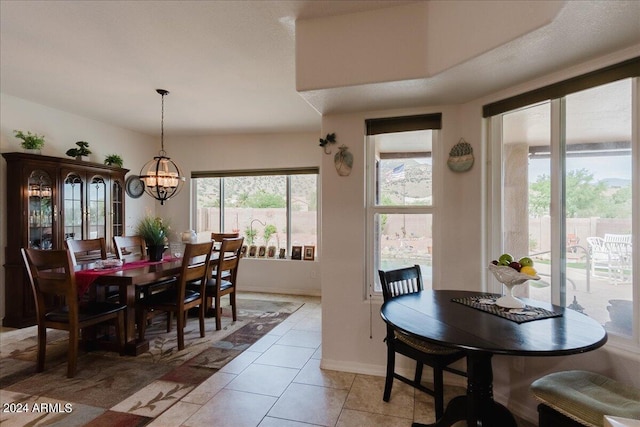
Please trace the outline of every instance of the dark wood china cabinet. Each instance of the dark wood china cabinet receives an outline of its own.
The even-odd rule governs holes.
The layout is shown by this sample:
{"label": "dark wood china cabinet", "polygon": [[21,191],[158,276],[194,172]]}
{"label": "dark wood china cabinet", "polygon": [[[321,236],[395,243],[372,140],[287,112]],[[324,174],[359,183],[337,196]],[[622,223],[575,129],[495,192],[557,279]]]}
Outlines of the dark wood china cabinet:
{"label": "dark wood china cabinet", "polygon": [[[104,237],[111,253],[112,236],[124,234],[124,186],[126,169],[94,163],[79,161],[69,158],[61,158],[23,153],[2,153],[7,163],[6,187],[7,191],[7,235],[5,253],[5,314],[3,325],[9,327],[23,327],[35,324],[35,307],[33,297],[21,256],[20,249],[24,247],[43,249],[63,249],[65,239],[90,239]],[[52,306],[58,305],[60,301],[49,301]]]}

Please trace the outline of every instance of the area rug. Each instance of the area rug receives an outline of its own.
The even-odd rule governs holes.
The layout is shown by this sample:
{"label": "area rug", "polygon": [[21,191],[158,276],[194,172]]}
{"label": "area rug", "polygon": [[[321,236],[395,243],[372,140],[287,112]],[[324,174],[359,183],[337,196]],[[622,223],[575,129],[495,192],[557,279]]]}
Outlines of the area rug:
{"label": "area rug", "polygon": [[[158,315],[147,329],[146,338],[151,342],[149,351],[136,357],[119,355],[112,352],[80,352],[76,377],[70,379],[66,377],[66,354],[68,339],[65,331],[48,330],[45,372],[34,373],[37,345],[35,327],[1,333],[0,338],[0,399],[3,405],[21,400],[27,402],[60,402],[60,411],[50,411],[40,417],[19,417],[14,413],[0,412],[0,425],[55,425],[57,418],[64,425],[89,425],[84,422],[93,419],[91,425],[101,425],[96,415],[102,414],[106,421],[113,421],[119,417],[130,417],[132,413],[145,413],[145,420],[127,420],[121,425],[143,425],[163,411],[216,372],[301,307],[301,303],[247,299],[238,299],[238,321],[232,322],[230,307],[223,307],[223,330],[215,331],[215,318],[206,318],[206,337],[200,338],[197,317],[189,318],[185,331],[185,349],[178,352],[175,321],[171,332],[166,333],[166,320]],[[131,396],[153,383],[161,384],[161,390],[149,401],[131,401]],[[68,414],[64,414],[65,403],[71,403],[74,410]],[[117,414],[120,403],[126,405],[121,410],[130,414]],[[36,422],[26,424],[15,423],[28,419]]]}

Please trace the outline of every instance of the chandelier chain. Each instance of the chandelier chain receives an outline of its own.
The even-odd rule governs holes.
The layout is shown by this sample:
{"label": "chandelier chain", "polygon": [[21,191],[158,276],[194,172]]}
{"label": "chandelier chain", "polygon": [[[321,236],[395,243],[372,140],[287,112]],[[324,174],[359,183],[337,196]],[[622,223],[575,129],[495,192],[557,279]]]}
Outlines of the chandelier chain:
{"label": "chandelier chain", "polygon": [[161,108],[161,149],[160,153],[161,155],[165,155],[166,153],[164,149],[164,98],[166,94],[167,93],[161,93],[161,101],[162,99]]}

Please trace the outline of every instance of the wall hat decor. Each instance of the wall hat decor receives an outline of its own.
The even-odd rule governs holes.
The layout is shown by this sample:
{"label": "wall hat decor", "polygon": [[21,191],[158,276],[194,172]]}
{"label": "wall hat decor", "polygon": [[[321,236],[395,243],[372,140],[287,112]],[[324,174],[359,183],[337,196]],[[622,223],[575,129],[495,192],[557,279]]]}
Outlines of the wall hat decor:
{"label": "wall hat decor", "polygon": [[450,151],[447,163],[449,169],[455,172],[464,172],[470,170],[474,162],[473,150],[470,144],[466,142],[462,137],[457,144],[453,146]]}

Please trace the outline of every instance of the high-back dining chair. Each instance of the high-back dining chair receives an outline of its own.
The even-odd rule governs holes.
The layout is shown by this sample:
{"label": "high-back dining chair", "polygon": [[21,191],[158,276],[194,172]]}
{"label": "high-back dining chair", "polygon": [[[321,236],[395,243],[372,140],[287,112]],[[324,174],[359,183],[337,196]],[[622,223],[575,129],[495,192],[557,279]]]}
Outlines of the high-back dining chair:
{"label": "high-back dining chair", "polygon": [[[213,311],[216,318],[216,330],[221,330],[221,317],[222,313],[221,306],[221,298],[226,295],[229,295],[233,321],[237,321],[236,296],[236,288],[238,268],[241,257],[240,254],[245,237],[223,238],[219,253],[218,261],[212,263],[211,272],[205,286],[205,294],[206,298],[205,305],[207,313]],[[197,286],[197,283],[190,286]]]}
{"label": "high-back dining chair", "polygon": [[[138,235],[131,236],[114,236],[113,239],[114,246],[118,259],[128,262],[146,260],[147,258],[147,252],[146,243],[143,237]],[[149,283],[144,286],[140,286],[140,294],[137,296],[143,298],[153,293],[163,291],[175,285],[176,278],[170,278],[159,281]],[[168,313],[167,324],[167,330],[169,333],[171,322],[171,317]],[[148,317],[151,318],[157,313],[150,312]]]}
{"label": "high-back dining chair", "polygon": [[[78,305],[78,294],[73,265],[70,252],[66,250],[42,250],[21,248],[22,254],[35,300],[37,320],[38,342],[37,365],[37,373],[44,370],[46,351],[46,328],[65,330],[69,332],[69,342],[67,376],[73,378],[76,372],[80,331],[84,328],[108,321],[114,321],[120,351],[123,355],[125,342],[124,331],[124,313],[125,305],[107,302],[99,302],[91,301]],[[66,307],[48,311],[46,307],[46,297],[51,295],[65,298]]]}
{"label": "high-back dining chair", "polygon": [[[448,366],[448,365],[466,356],[463,351],[436,345],[404,334],[387,324],[387,332],[385,340],[387,345],[387,365],[385,386],[383,398],[385,402],[389,401],[394,377],[434,397],[434,404],[437,420],[441,417],[444,411],[443,370],[467,377],[466,373]],[[410,267],[386,271],[379,270],[379,276],[383,292],[383,297],[385,302],[398,296],[423,291],[422,277],[419,264]],[[415,360],[416,364],[415,374],[413,380],[405,377],[395,372],[395,353],[398,353]],[[433,370],[433,388],[426,387],[421,383],[423,367],[425,365],[431,366]]]}
{"label": "high-back dining chair", "polygon": [[142,236],[114,236],[113,239],[114,246],[118,259],[125,261],[132,261],[143,260],[147,258],[146,242]]}
{"label": "high-back dining chair", "polygon": [[[214,242],[214,252],[218,252],[221,248],[221,244],[224,239],[236,238],[240,237],[238,232],[225,233],[221,233],[211,232],[211,238]],[[223,279],[228,279],[232,273],[228,270],[223,270],[222,275]],[[215,275],[216,271],[214,270],[212,274]]]}
{"label": "high-back dining chair", "polygon": [[239,237],[239,233],[238,232],[226,233],[220,233],[212,232],[211,235],[211,239],[215,241],[216,242],[222,242],[223,239],[230,238],[235,238]]}
{"label": "high-back dining chair", "polygon": [[[96,239],[78,240],[70,239],[64,240],[65,247],[69,250],[73,265],[83,264],[107,259],[106,242],[104,238],[98,238]],[[90,298],[103,300],[117,295],[117,289],[107,286],[100,287],[103,292],[99,295],[97,294],[97,290],[94,286],[90,288]]]}
{"label": "high-back dining chair", "polygon": [[83,240],[77,240],[71,239],[65,240],[65,247],[69,250],[74,265],[91,262],[101,259],[102,260],[107,259],[106,244],[104,237],[100,238]]}
{"label": "high-back dining chair", "polygon": [[[136,312],[139,338],[144,340],[147,314],[150,310],[163,311],[170,313],[174,313],[177,321],[178,350],[184,350],[184,328],[186,323],[188,310],[195,307],[199,307],[200,336],[205,337],[204,322],[205,318],[204,295],[204,285],[209,267],[213,241],[202,243],[186,243],[181,270],[176,286],[163,291],[145,296],[136,303]],[[187,283],[197,281],[201,284],[198,290],[187,289]]]}

